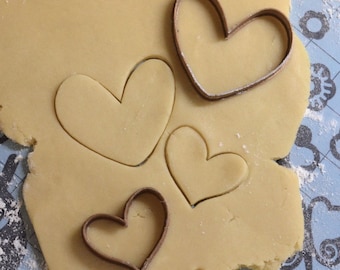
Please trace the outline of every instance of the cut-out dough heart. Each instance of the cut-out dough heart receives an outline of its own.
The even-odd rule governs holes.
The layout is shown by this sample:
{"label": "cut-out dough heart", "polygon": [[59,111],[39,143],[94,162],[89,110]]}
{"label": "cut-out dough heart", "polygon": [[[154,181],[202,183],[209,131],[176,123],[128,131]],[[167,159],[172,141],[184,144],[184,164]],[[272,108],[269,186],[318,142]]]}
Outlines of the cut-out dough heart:
{"label": "cut-out dough heart", "polygon": [[169,120],[172,111],[175,90],[173,74],[169,66],[163,61],[159,59],[148,59],[138,64],[132,71],[126,83],[121,100],[117,98],[101,84],[86,75],[74,75],[65,80],[58,89],[55,99],[55,107],[58,120],[66,132],[77,141],[89,149],[103,156],[123,164],[131,166],[137,166],[148,158],[157,144]]}
{"label": "cut-out dough heart", "polygon": [[[153,258],[156,254],[161,246],[165,238],[169,224],[168,208],[165,200],[161,193],[156,190],[152,188],[143,188],[138,190],[133,194],[131,196],[126,203],[124,209],[123,217],[116,216],[105,214],[96,214],[88,218],[84,223],[82,227],[82,234],[85,245],[96,255],[102,259],[114,264],[125,267],[131,270],[143,270],[147,269]],[[120,226],[124,227],[128,230],[128,217],[130,208],[134,201],[138,199],[142,194],[149,194],[155,197],[159,203],[162,208],[164,216],[161,233],[158,239],[153,248],[148,255],[140,268],[130,262],[123,260],[112,255],[107,254],[103,251],[96,247],[94,243],[91,242],[89,235],[89,229],[91,225],[98,221],[108,221]],[[126,242],[129,242],[129,239],[126,239]],[[140,231],[141,234],[145,232]]]}
{"label": "cut-out dough heart", "polygon": [[238,187],[248,174],[248,166],[244,159],[238,155],[233,153],[220,153],[213,156],[209,156],[206,142],[200,134],[195,130],[189,127],[181,127],[173,132],[169,138],[166,147],[166,159],[169,170],[175,182],[191,206],[195,206],[202,201],[229,193]]}
{"label": "cut-out dough heart", "polygon": [[[284,55],[280,62],[265,74],[259,78],[244,85],[228,90],[226,89],[219,93],[215,93],[212,89],[208,90],[203,85],[200,80],[196,75],[188,60],[187,56],[181,45],[180,36],[181,32],[180,30],[179,15],[181,4],[184,0],[176,0],[173,12],[173,31],[174,39],[178,55],[187,74],[192,84],[200,95],[209,100],[217,100],[231,96],[250,89],[271,78],[279,72],[286,63],[291,53],[293,38],[293,32],[289,21],[287,17],[279,11],[274,9],[267,9],[261,10],[251,15],[243,20],[237,25],[230,29],[222,7],[218,0],[209,0],[212,5],[215,9],[219,18],[223,31],[224,39],[227,40],[251,22],[262,17],[271,17],[283,27],[285,32],[284,34],[287,40],[287,43]],[[228,59],[226,59],[225,65],[229,64]],[[202,37],[195,37],[198,39]],[[243,61],[250,61],[248,59]]]}

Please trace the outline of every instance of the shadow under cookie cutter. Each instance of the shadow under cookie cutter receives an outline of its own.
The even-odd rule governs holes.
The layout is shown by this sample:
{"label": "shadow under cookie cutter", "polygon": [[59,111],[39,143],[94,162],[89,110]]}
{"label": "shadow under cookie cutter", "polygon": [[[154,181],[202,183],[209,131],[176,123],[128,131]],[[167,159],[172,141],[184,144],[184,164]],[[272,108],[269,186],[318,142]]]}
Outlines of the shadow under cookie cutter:
{"label": "shadow under cookie cutter", "polygon": [[209,0],[217,12],[223,29],[224,39],[227,40],[239,30],[254,20],[261,17],[272,17],[278,21],[285,29],[287,41],[287,47],[284,56],[279,64],[273,69],[263,76],[256,80],[243,86],[221,92],[217,94],[211,94],[200,84],[186,58],[184,53],[181,48],[178,36],[179,31],[178,20],[178,14],[182,0],[176,0],[173,11],[173,32],[174,40],[178,56],[192,84],[198,93],[204,98],[211,101],[223,99],[246,91],[262,83],[276,75],[286,64],[291,54],[293,41],[293,33],[291,25],[287,17],[281,12],[275,9],[263,9],[251,15],[229,30],[228,24],[222,7],[218,0]]}
{"label": "shadow under cookie cutter", "polygon": [[[168,207],[166,202],[164,198],[160,192],[153,188],[146,187],[138,190],[130,196],[126,203],[124,208],[123,217],[113,215],[105,214],[95,214],[91,216],[83,223],[82,230],[82,237],[85,244],[89,249],[92,252],[98,257],[110,263],[120,266],[124,267],[131,270],[146,270],[158,251],[162,245],[165,239],[169,225],[169,220]],[[159,238],[151,251],[144,261],[140,268],[127,261],[106,254],[97,249],[91,242],[88,236],[88,230],[92,223],[96,221],[102,220],[111,221],[122,226],[126,228],[128,227],[128,218],[129,210],[134,200],[144,194],[149,194],[154,196],[159,202],[163,208],[164,216],[163,228]]]}

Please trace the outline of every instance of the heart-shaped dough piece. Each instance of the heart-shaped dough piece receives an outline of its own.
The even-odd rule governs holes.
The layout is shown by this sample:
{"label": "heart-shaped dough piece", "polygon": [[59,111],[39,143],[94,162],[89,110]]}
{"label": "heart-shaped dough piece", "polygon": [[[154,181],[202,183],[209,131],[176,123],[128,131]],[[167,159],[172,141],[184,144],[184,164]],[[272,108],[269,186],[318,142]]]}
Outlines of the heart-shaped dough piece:
{"label": "heart-shaped dough piece", "polygon": [[148,158],[157,144],[167,124],[171,114],[174,100],[174,79],[171,69],[164,61],[157,59],[149,59],[138,64],[133,70],[127,80],[121,100],[117,98],[101,84],[86,75],[74,75],[65,80],[59,88],[55,98],[56,113],[61,125],[70,136],[87,148],[103,156],[123,164],[131,166],[137,166]]}
{"label": "heart-shaped dough piece", "polygon": [[173,178],[181,191],[188,201],[191,206],[195,206],[199,203],[205,200],[226,194],[237,188],[248,175],[248,165],[242,157],[233,153],[220,153],[209,157],[206,140],[195,130],[189,127],[181,127],[172,133],[168,140],[166,148],[166,159],[169,170]]}

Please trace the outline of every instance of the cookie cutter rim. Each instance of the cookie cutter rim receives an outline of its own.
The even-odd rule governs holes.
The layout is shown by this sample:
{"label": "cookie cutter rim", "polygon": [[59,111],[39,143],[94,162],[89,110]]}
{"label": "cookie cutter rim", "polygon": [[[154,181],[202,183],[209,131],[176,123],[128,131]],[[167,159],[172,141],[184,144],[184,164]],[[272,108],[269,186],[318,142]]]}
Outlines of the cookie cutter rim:
{"label": "cookie cutter rim", "polygon": [[[82,226],[81,232],[83,241],[87,248],[98,257],[112,264],[120,266],[125,267],[131,270],[146,270],[154,257],[159,250],[163,243],[168,230],[169,224],[169,217],[168,206],[163,196],[160,192],[153,188],[147,187],[138,190],[131,195],[125,204],[123,213],[123,217],[101,213],[92,215],[86,219]],[[125,260],[110,256],[99,250],[94,246],[92,244],[88,237],[88,230],[93,222],[100,220],[106,220],[115,222],[127,228],[128,226],[128,218],[129,210],[132,204],[135,199],[144,194],[150,194],[156,197],[160,203],[163,209],[164,213],[164,218],[163,229],[159,237],[154,246],[144,261],[140,268],[136,266]]]}
{"label": "cookie cutter rim", "polygon": [[179,29],[178,24],[178,14],[182,0],[176,0],[173,9],[173,36],[176,49],[178,55],[184,69],[196,91],[204,98],[210,101],[214,101],[233,96],[251,89],[275,76],[286,64],[291,55],[293,44],[293,31],[289,20],[281,11],[274,9],[263,9],[255,13],[244,19],[229,30],[228,24],[222,7],[218,0],[207,0],[212,4],[216,11],[223,29],[224,40],[227,40],[243,27],[255,20],[262,17],[272,17],[278,21],[285,29],[287,41],[287,46],[284,57],[283,57],[278,65],[267,73],[254,81],[246,84],[242,86],[227,90],[217,94],[211,94],[204,88],[196,77],[191,67],[186,59],[185,55],[181,48],[178,36]]}

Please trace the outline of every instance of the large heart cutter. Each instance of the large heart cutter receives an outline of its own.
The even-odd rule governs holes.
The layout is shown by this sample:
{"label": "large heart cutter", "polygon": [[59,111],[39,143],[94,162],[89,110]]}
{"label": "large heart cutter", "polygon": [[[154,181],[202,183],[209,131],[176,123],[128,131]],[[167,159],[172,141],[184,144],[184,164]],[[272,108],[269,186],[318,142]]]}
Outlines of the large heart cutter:
{"label": "large heart cutter", "polygon": [[248,90],[260,84],[276,75],[286,64],[291,54],[293,41],[293,33],[291,25],[287,17],[279,11],[275,9],[263,9],[251,15],[229,30],[228,24],[222,7],[218,0],[209,0],[216,10],[223,28],[224,39],[227,40],[239,30],[254,20],[261,17],[272,17],[278,21],[284,28],[286,32],[287,42],[287,46],[284,57],[276,67],[263,76],[256,80],[245,85],[216,94],[212,94],[204,88],[196,77],[181,48],[178,36],[179,31],[178,20],[178,14],[182,0],[176,0],[173,11],[173,32],[174,40],[178,55],[185,70],[192,84],[199,94],[204,98],[211,101],[218,100],[232,96]]}

